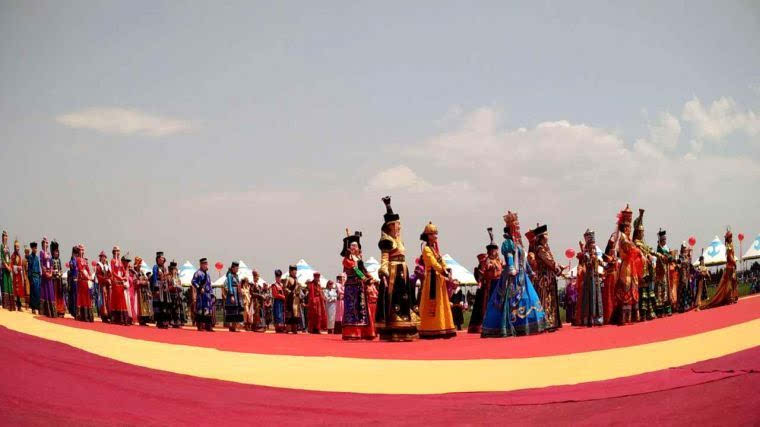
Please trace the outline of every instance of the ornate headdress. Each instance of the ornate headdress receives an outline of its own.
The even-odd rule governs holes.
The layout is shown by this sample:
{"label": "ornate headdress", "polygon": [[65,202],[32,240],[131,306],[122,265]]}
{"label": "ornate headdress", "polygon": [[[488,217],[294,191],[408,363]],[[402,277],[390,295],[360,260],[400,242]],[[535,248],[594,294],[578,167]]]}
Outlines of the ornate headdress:
{"label": "ornate headdress", "polygon": [[51,253],[56,251],[59,250],[59,245],[57,241],[55,240],[54,239],[51,243],[50,247]]}
{"label": "ornate headdress", "polygon": [[730,228],[731,227],[727,227],[727,230],[724,236],[725,241],[727,242],[732,240],[732,232]]}
{"label": "ornate headdress", "polygon": [[585,244],[588,246],[595,246],[595,233],[593,230],[587,229],[584,235]]}
{"label": "ornate headdress", "polygon": [[493,228],[488,226],[487,231],[489,236],[490,242],[486,247],[487,251],[492,251],[490,250],[498,249],[498,246],[494,243]]}
{"label": "ornate headdress", "polygon": [[634,221],[634,230],[643,233],[644,231],[643,218],[645,210],[640,208],[639,209],[639,214],[635,220]]}
{"label": "ornate headdress", "polygon": [[422,234],[420,236],[420,240],[426,242],[428,241],[428,236],[433,234],[437,234],[438,232],[437,226],[432,223],[432,221],[430,221],[425,227]]}
{"label": "ornate headdress", "polygon": [[547,233],[548,229],[548,227],[545,223],[544,225],[540,225],[536,227],[533,231],[533,233],[536,238]]}
{"label": "ornate headdress", "polygon": [[504,238],[507,238],[511,236],[514,240],[519,240],[521,235],[519,219],[517,213],[515,212],[508,211],[503,218],[505,222],[504,233]]}
{"label": "ornate headdress", "polygon": [[343,247],[340,253],[340,256],[345,257],[348,255],[350,245],[355,242],[361,250],[361,244],[360,240],[362,236],[362,231],[356,231],[352,236],[347,227],[346,232],[346,237],[343,238]]}
{"label": "ornate headdress", "polygon": [[621,210],[618,216],[618,225],[622,226],[623,225],[630,225],[632,222],[633,213],[630,208],[628,204],[626,204],[625,209]]}
{"label": "ornate headdress", "polygon": [[386,213],[384,215],[384,220],[386,224],[400,220],[400,216],[393,212],[391,205],[391,196],[386,196],[381,199],[385,205],[386,209]]}

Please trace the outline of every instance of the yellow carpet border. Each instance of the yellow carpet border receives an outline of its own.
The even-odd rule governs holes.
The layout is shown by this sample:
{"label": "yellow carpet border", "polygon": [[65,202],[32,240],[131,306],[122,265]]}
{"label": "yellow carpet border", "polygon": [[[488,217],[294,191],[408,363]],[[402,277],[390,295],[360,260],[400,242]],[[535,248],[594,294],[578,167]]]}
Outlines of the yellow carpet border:
{"label": "yellow carpet border", "polygon": [[516,359],[439,360],[406,360],[364,359],[340,357],[273,355],[221,351],[215,349],[140,340],[84,329],[68,327],[36,319],[29,314],[0,310],[0,325],[15,331],[66,344],[99,356],[142,367],[191,376],[264,386],[304,390],[382,394],[436,394],[456,392],[484,392],[507,391],[607,380],[677,367],[731,354],[760,345],[760,319],[681,338],[635,346],[563,355]]}

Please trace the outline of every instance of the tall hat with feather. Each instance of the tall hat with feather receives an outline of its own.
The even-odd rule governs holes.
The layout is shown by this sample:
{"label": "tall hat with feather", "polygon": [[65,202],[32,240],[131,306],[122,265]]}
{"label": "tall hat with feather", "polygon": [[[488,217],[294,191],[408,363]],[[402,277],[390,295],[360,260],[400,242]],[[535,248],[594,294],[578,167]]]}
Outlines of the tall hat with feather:
{"label": "tall hat with feather", "polygon": [[490,252],[492,250],[497,250],[498,248],[494,241],[493,228],[488,226],[487,230],[488,236],[489,234],[490,243],[486,246],[486,250]]}

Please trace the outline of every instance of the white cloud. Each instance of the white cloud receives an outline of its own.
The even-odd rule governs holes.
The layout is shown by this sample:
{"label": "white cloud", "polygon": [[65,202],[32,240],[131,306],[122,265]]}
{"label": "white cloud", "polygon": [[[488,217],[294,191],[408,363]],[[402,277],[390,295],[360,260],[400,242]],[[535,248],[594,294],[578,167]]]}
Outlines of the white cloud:
{"label": "white cloud", "polygon": [[724,137],[738,132],[742,132],[749,136],[757,135],[760,131],[760,117],[752,110],[742,111],[731,97],[722,97],[714,102],[707,109],[698,98],[694,97],[693,99],[685,103],[682,114],[682,119],[692,125],[696,138],[721,142]]}
{"label": "white cloud", "polygon": [[384,170],[378,173],[369,180],[367,190],[378,191],[407,190],[421,192],[432,188],[431,184],[418,176],[415,172],[405,165],[400,165]]}
{"label": "white cloud", "polygon": [[126,135],[137,135],[155,137],[161,137],[188,131],[193,127],[189,122],[179,119],[150,115],[135,109],[113,108],[91,108],[57,116],[56,121],[61,124],[72,128],[89,129],[109,134]]}

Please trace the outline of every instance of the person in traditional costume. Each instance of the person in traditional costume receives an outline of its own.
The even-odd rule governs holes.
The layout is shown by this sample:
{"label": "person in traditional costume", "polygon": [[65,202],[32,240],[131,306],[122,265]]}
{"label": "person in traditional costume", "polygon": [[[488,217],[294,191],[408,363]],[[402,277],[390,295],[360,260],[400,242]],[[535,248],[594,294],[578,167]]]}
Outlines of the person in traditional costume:
{"label": "person in traditional costume", "polygon": [[485,275],[486,263],[488,256],[485,252],[477,255],[478,264],[473,270],[474,277],[478,286],[476,292],[467,333],[475,333],[480,334],[482,330],[482,324],[484,316],[486,312],[486,306],[488,302],[487,293],[488,284],[486,282]]}
{"label": "person in traditional costume", "polygon": [[644,227],[643,223],[644,209],[639,209],[639,216],[634,220],[633,241],[641,253],[643,264],[643,275],[639,283],[638,321],[651,320],[656,318],[656,302],[654,280],[655,277],[654,266],[651,259],[655,252],[644,242]]}
{"label": "person in traditional costume", "polygon": [[168,283],[168,271],[166,265],[166,259],[162,251],[156,252],[156,263],[153,267],[152,273],[150,280],[152,295],[154,320],[158,328],[164,329],[168,328],[170,319]]}
{"label": "person in traditional costume", "polygon": [[325,299],[320,285],[321,275],[319,272],[314,272],[312,281],[307,282],[308,290],[308,294],[307,298],[308,302],[308,325],[307,329],[309,333],[318,334],[327,329],[327,317]]}
{"label": "person in traditional costume", "polygon": [[287,331],[285,320],[285,311],[286,297],[281,279],[283,274],[281,270],[277,269],[274,273],[275,277],[275,282],[271,285],[272,301],[272,315],[276,333],[286,333]]}
{"label": "person in traditional costume", "polygon": [[28,282],[29,305],[33,314],[37,314],[40,312],[41,302],[41,279],[42,271],[40,258],[37,252],[37,242],[30,242],[31,251],[26,258],[27,263],[26,267]]}
{"label": "person in traditional costume", "polygon": [[466,308],[466,299],[461,286],[458,286],[450,298],[451,307],[453,320],[457,331],[461,331],[464,323],[464,312]]}
{"label": "person in traditional costume", "polygon": [[581,246],[582,249],[579,260],[579,272],[582,264],[583,270],[582,284],[580,287],[581,293],[579,298],[580,314],[579,325],[588,327],[595,326],[601,326],[604,321],[604,314],[602,293],[603,279],[599,273],[599,269],[602,263],[596,252],[595,231],[587,229],[584,235],[584,241]]}
{"label": "person in traditional costume", "polygon": [[133,279],[137,303],[137,307],[136,314],[139,325],[145,326],[152,321],[153,315],[153,309],[152,294],[150,286],[150,282],[146,275],[141,268],[143,261],[141,257],[137,256],[135,258],[133,266],[129,272]]}
{"label": "person in traditional costume", "polygon": [[680,280],[679,259],[679,254],[678,250],[672,249],[670,255],[674,261],[668,265],[669,283],[669,290],[671,302],[671,308],[672,312],[678,312],[679,305],[678,300],[678,292]]}
{"label": "person in traditional costume", "polygon": [[336,303],[336,310],[334,334],[342,334],[342,322],[344,310],[344,287],[346,276],[342,273],[336,276],[335,288],[337,293],[338,299]]}
{"label": "person in traditional costume", "polygon": [[14,295],[12,274],[11,255],[10,249],[8,245],[8,235],[7,231],[3,230],[2,235],[2,244],[0,247],[0,259],[1,263],[0,268],[0,283],[2,286],[2,302],[5,309],[13,311],[16,307],[14,300]]}
{"label": "person in traditional costume", "polygon": [[566,317],[566,321],[572,325],[577,326],[575,315],[578,304],[578,276],[574,277],[567,277],[562,303],[565,309]]}
{"label": "person in traditional costume", "polygon": [[[509,211],[504,217],[505,223],[501,252],[506,262],[506,266],[502,272],[500,281],[507,283],[503,292],[499,286],[499,296],[503,295],[505,303],[492,294],[489,303],[488,309],[492,311],[501,304],[501,320],[498,331],[483,329],[487,332],[490,332],[492,336],[503,337],[513,334],[520,335],[530,335],[544,332],[547,327],[545,311],[531,279],[534,275],[523,245],[518,213]],[[533,238],[532,230],[525,234]],[[508,287],[510,298],[506,299]]]}
{"label": "person in traditional costume", "polygon": [[127,256],[120,256],[121,269],[123,272],[124,281],[123,281],[126,309],[127,321],[127,325],[131,325],[137,320],[138,314],[136,303],[134,287],[135,289],[135,278],[130,272],[132,260]]}
{"label": "person in traditional costume", "polygon": [[267,329],[266,316],[266,304],[268,291],[266,282],[261,278],[259,272],[256,270],[252,270],[252,280],[250,288],[251,294],[251,310],[252,330],[258,332],[262,332]]}
{"label": "person in traditional costume", "polygon": [[271,288],[268,283],[264,282],[263,284],[264,306],[264,331],[268,330],[271,324],[273,324],[273,299],[272,295]]}
{"label": "person in traditional costume", "polygon": [[408,268],[406,264],[406,252],[402,237],[402,228],[399,215],[392,210],[390,195],[382,198],[386,210],[378,244],[381,254],[380,267],[378,271],[379,281],[377,289],[377,306],[373,318],[381,341],[410,341],[417,338],[418,309],[413,285],[410,281]]}
{"label": "person in traditional costume", "polygon": [[77,286],[78,278],[77,259],[79,258],[80,250],[78,246],[74,246],[72,249],[72,254],[68,264],[67,281],[67,298],[68,310],[72,317],[77,318],[79,313],[77,304],[78,290]]}
{"label": "person in traditional costume", "polygon": [[196,326],[198,331],[213,331],[213,311],[215,299],[212,286],[211,278],[208,272],[208,261],[206,257],[199,260],[199,269],[194,273],[191,284],[195,291],[196,299],[196,303],[193,308],[195,312]]}
{"label": "person in traditional costume", "polygon": [[693,267],[690,252],[685,242],[683,242],[681,246],[678,261],[679,278],[678,293],[678,309],[679,313],[683,313],[689,311],[693,308],[694,296],[691,286],[691,282]]}
{"label": "person in traditional costume", "polygon": [[253,329],[253,316],[252,295],[252,287],[247,278],[243,277],[240,282],[240,292],[242,300],[243,314],[243,325],[245,330],[252,331]]}
{"label": "person in traditional costume", "polygon": [[112,272],[105,252],[101,251],[99,255],[99,260],[96,266],[96,273],[97,285],[100,291],[101,300],[99,306],[99,314],[103,322],[108,323],[110,322],[111,318],[109,309],[111,297]]}
{"label": "person in traditional costume", "polygon": [[483,273],[483,285],[486,290],[483,295],[486,300],[485,312],[481,330],[481,337],[485,338],[492,337],[501,337],[512,336],[516,334],[511,323],[512,284],[509,275],[503,275],[503,264],[498,254],[500,248],[494,243],[493,230],[490,226],[487,230],[491,242],[486,246],[487,257]]}
{"label": "person in traditional costume", "polygon": [[[370,315],[366,286],[372,279],[364,265],[361,250],[361,240],[362,233],[358,231],[351,235],[347,231],[347,235],[343,240],[343,247],[340,254],[343,258],[343,270],[347,278],[344,289],[344,309],[342,327],[342,340],[371,340],[375,338],[375,321]],[[394,337],[386,335],[388,340]],[[385,289],[386,297],[389,290]],[[391,313],[396,313],[395,309]]]}
{"label": "person in traditional costume", "polygon": [[666,230],[660,229],[658,232],[658,244],[655,254],[656,258],[655,273],[655,300],[656,304],[655,311],[658,316],[668,316],[672,315],[669,280],[670,282],[669,265],[675,261],[670,254],[670,250],[667,245],[667,234]]}
{"label": "person in traditional costume", "polygon": [[724,305],[736,303],[738,300],[738,287],[736,271],[736,262],[732,240],[732,233],[729,228],[724,237],[726,252],[726,263],[719,283],[714,296],[704,303],[702,308],[714,308]]}
{"label": "person in traditional costume", "polygon": [[[375,319],[377,311],[377,305],[379,297],[379,293],[377,288],[376,281],[372,280],[373,281],[368,282],[366,291],[370,318]],[[375,330],[377,334],[377,328],[375,325]]]}
{"label": "person in traditional costume", "polygon": [[110,319],[112,323],[123,325],[130,325],[131,321],[130,319],[127,301],[127,293],[128,279],[127,271],[121,259],[119,246],[112,247],[112,258],[109,263],[110,275],[110,297],[107,301]]}
{"label": "person in traditional costume", "polygon": [[634,320],[634,312],[637,312],[639,289],[639,281],[643,274],[643,257],[637,246],[633,242],[631,238],[632,226],[632,212],[629,206],[627,205],[620,213],[618,222],[617,245],[618,256],[621,260],[616,287],[616,300],[621,310],[620,325],[631,324]]}
{"label": "person in traditional costume", "polygon": [[446,283],[448,276],[447,267],[439,250],[438,229],[433,223],[429,221],[420,236],[422,243],[422,258],[425,268],[425,279],[422,286],[419,308],[420,314],[420,325],[418,329],[419,335],[422,339],[450,338],[456,336],[456,331],[451,312]]}
{"label": "person in traditional costume", "polygon": [[54,290],[54,312],[56,317],[64,317],[66,312],[66,300],[65,296],[66,292],[66,287],[63,280],[63,266],[60,257],[60,248],[57,241],[53,240],[51,244],[51,266],[51,278]]}
{"label": "person in traditional costume", "polygon": [[183,289],[179,275],[177,262],[171,261],[169,265],[167,281],[168,289],[168,302],[167,306],[168,310],[168,322],[172,328],[180,328],[186,323],[185,312],[182,297]]}
{"label": "person in traditional costume", "polygon": [[17,239],[14,243],[14,251],[11,258],[12,279],[16,310],[21,311],[22,307],[22,300],[26,299],[25,280],[26,273],[24,269],[24,264],[25,262],[22,257],[20,251],[20,244]]}
{"label": "person in traditional costume", "polygon": [[563,267],[556,263],[550,249],[548,242],[548,226],[542,225],[533,230],[533,234],[535,237],[535,257],[537,281],[536,289],[540,298],[541,304],[545,311],[547,327],[548,332],[554,331],[562,326],[560,315],[557,277],[562,273]]}
{"label": "person in traditional costume", "polygon": [[326,302],[327,322],[327,330],[328,334],[333,334],[335,326],[337,303],[337,292],[335,288],[333,280],[329,280],[326,285],[326,289],[324,291],[324,297]]}
{"label": "person in traditional costume", "polygon": [[287,326],[287,331],[291,333],[297,334],[301,324],[301,287],[297,280],[297,268],[294,264],[289,267],[289,274],[283,285],[283,289],[286,298],[285,305],[285,319]]}
{"label": "person in traditional costume", "polygon": [[77,296],[76,300],[78,313],[77,319],[81,321],[94,322],[92,298],[90,291],[89,284],[93,277],[90,269],[89,262],[85,255],[85,246],[79,245],[79,253],[76,261],[77,271]]}
{"label": "person in traditional costume", "polygon": [[41,270],[40,285],[40,314],[49,317],[57,317],[55,306],[55,289],[53,284],[52,259],[49,248],[49,242],[47,237],[43,237],[41,243],[41,247],[39,255],[39,261]]}
{"label": "person in traditional costume", "polygon": [[708,298],[707,295],[707,287],[711,279],[710,271],[705,265],[704,255],[702,253],[699,258],[699,264],[695,271],[696,281],[697,286],[695,307],[698,312],[706,303]]}
{"label": "person in traditional costume", "polygon": [[223,288],[224,308],[225,317],[224,324],[231,332],[235,332],[239,323],[244,322],[241,293],[238,275],[239,266],[239,262],[233,261],[226,274],[225,288]]}

